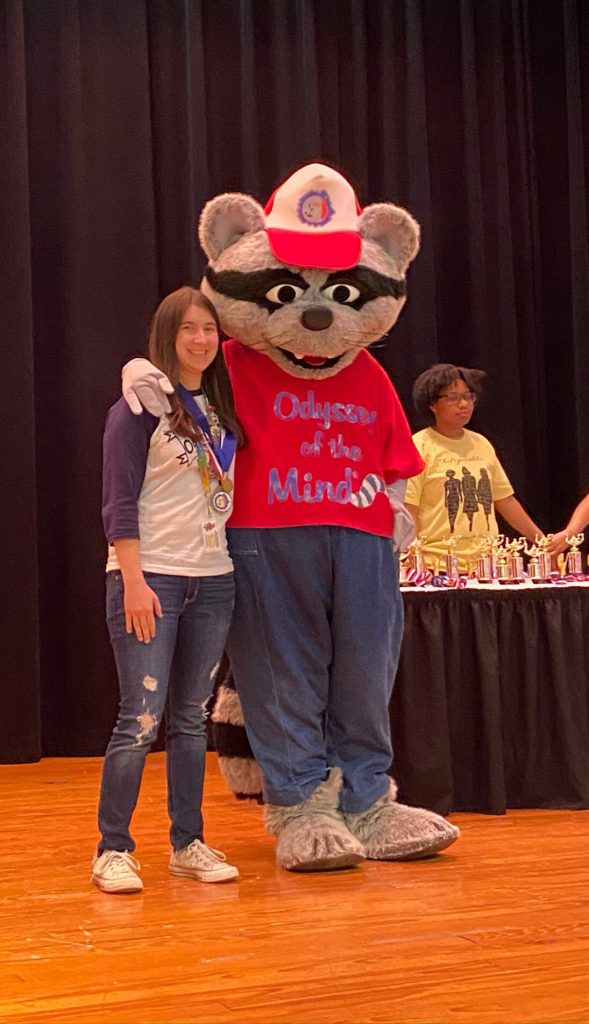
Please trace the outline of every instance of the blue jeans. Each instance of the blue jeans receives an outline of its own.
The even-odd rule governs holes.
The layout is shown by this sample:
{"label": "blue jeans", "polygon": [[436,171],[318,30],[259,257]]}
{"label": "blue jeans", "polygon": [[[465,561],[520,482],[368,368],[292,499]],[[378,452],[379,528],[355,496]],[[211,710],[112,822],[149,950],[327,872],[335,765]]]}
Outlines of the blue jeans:
{"label": "blue jeans", "polygon": [[355,813],[365,810],[388,790],[392,751],[388,707],[397,666],[403,629],[403,605],[398,586],[398,565],[389,539],[340,526],[310,526],[278,529],[228,528],[228,539],[236,575],[236,604],[227,646],[251,745],[264,775],[266,801],[287,807],[303,801],[325,778],[329,766],[340,766],[344,781],[340,804],[342,810]]}
{"label": "blue jeans", "polygon": [[98,850],[133,851],[135,845],[129,831],[130,821],[137,802],[146,756],[156,736],[162,713],[166,715],[166,760],[171,843],[175,851],[182,849],[196,839],[203,839],[202,799],[206,748],[204,705],[213,688],[217,668],[223,651],[234,600],[234,573],[207,577],[182,577],[145,572],[145,579],[160,599],[164,618],[156,619],[156,635],[148,644],[142,643],[125,631],[124,590],[120,572],[108,572],[106,587],[107,621],[119,678],[120,698],[119,716],[106,753],[102,775],[98,817],[101,836]]}

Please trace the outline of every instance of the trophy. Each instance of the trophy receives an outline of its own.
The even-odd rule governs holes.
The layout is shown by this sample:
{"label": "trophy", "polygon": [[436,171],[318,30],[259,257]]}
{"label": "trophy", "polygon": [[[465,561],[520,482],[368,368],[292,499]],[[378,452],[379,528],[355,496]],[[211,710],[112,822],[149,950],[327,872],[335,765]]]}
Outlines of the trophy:
{"label": "trophy", "polygon": [[566,560],[566,569],[568,574],[582,574],[583,570],[582,563],[582,554],[579,550],[578,546],[584,541],[584,532],[570,536],[566,536],[566,542],[570,545],[570,549],[567,553]]}
{"label": "trophy", "polygon": [[477,579],[481,583],[491,583],[493,578],[492,539],[487,537],[481,543],[479,555],[476,560],[475,571]]}
{"label": "trophy", "polygon": [[525,548],[525,538],[521,537],[506,542],[505,547],[507,551],[507,561],[509,572],[509,577],[514,581],[521,581],[524,576],[524,564],[523,557],[518,553]]}
{"label": "trophy", "polygon": [[529,547],[526,543],[524,548],[525,554],[529,556],[529,560],[527,568],[529,579],[534,583],[539,583],[544,582],[546,578],[545,571],[545,561],[540,547],[537,543]]}
{"label": "trophy", "polygon": [[401,566],[400,583],[407,585],[414,585],[415,581],[415,577],[425,572],[426,567],[424,562],[423,549],[427,540],[427,536],[423,534],[414,539],[408,547],[406,552],[401,557]]}
{"label": "trophy", "polygon": [[496,577],[499,583],[506,583],[510,581],[510,565],[508,564],[509,556],[509,552],[506,546],[498,546],[496,550]]}
{"label": "trophy", "polygon": [[535,536],[535,542],[539,550],[538,556],[540,563],[540,568],[544,579],[550,578],[551,570],[551,556],[548,550],[548,548],[553,537],[552,533],[542,537]]}
{"label": "trophy", "polygon": [[458,558],[455,549],[458,541],[462,539],[459,535],[451,535],[444,540],[447,551],[444,557],[445,565],[445,570],[448,577],[452,579],[458,579],[460,575],[458,564]]}

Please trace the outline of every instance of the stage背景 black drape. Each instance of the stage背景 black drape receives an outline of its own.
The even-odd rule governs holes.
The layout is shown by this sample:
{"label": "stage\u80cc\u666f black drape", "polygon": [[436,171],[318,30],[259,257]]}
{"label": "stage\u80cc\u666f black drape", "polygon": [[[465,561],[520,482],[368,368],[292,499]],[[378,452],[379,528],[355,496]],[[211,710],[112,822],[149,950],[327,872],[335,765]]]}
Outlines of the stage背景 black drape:
{"label": "stage\u80cc\u666f black drape", "polygon": [[264,202],[278,183],[298,165],[313,158],[332,163],[349,175],[363,204],[388,198],[410,209],[422,226],[422,249],[410,273],[408,304],[388,343],[375,350],[407,402],[415,375],[437,359],[482,367],[488,372],[486,395],[472,424],[495,442],[519,496],[544,528],[559,528],[589,483],[589,396],[586,388],[589,332],[586,185],[589,7],[575,0],[338,0],[81,0],[5,0],[0,7],[2,319],[5,479],[1,508],[3,545],[2,760],[31,761],[41,756],[102,753],[114,720],[117,686],[103,619],[104,542],[100,519],[101,436],[106,409],[118,397],[120,364],[144,348],[148,317],[164,294],[187,281],[198,281],[204,263],[194,236],[198,213],[206,199],[225,190],[246,190]]}

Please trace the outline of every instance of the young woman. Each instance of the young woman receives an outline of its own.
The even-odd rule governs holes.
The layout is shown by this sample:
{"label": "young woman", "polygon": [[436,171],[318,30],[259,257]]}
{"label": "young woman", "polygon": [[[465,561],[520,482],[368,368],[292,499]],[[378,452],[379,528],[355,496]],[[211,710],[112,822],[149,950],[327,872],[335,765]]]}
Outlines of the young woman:
{"label": "young woman", "polygon": [[109,545],[107,568],[107,620],[119,678],[120,712],[104,760],[98,816],[101,838],[93,864],[92,881],[105,892],[135,892],[143,888],[129,827],[138,796],[147,751],[155,738],[164,709],[166,716],[167,779],[171,845],[170,873],[209,882],[226,881],[239,875],[223,854],[204,843],[201,807],[205,765],[206,739],[203,705],[210,693],[224,645],[234,600],[233,568],[226,546],[225,523],[231,511],[234,452],[244,439],[234,411],[231,387],[219,343],[219,323],[214,307],[201,292],[186,286],[167,296],[154,313],[149,340],[150,359],[174,384],[169,414],[158,418],[145,410],[135,416],[122,398],[108,412],[104,440],[103,522]]}
{"label": "young woman", "polygon": [[437,363],[420,375],[414,383],[413,398],[417,411],[432,422],[431,426],[413,435],[413,439],[426,464],[422,473],[408,481],[405,501],[415,521],[417,533],[428,537],[423,550],[428,567],[434,568],[448,549],[445,541],[453,536],[460,569],[466,571],[477,556],[482,541],[499,533],[495,512],[499,513],[516,532],[531,541],[543,534],[514,495],[513,488],[491,444],[484,436],[467,429],[480,393],[484,371]]}

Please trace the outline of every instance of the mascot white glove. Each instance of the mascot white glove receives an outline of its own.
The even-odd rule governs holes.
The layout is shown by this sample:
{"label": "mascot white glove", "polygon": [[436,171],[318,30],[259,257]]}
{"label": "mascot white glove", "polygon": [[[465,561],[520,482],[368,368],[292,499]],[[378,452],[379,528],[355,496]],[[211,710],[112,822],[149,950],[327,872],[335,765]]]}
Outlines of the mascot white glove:
{"label": "mascot white glove", "polygon": [[399,480],[386,486],[386,492],[394,514],[394,524],[392,542],[394,551],[405,550],[415,537],[416,532],[414,520],[404,504],[404,500],[406,488],[406,480]]}
{"label": "mascot white glove", "polygon": [[124,365],[122,372],[122,388],[123,396],[132,412],[139,416],[144,408],[153,415],[159,417],[172,410],[167,395],[174,393],[174,388],[165,374],[145,358],[135,358]]}

